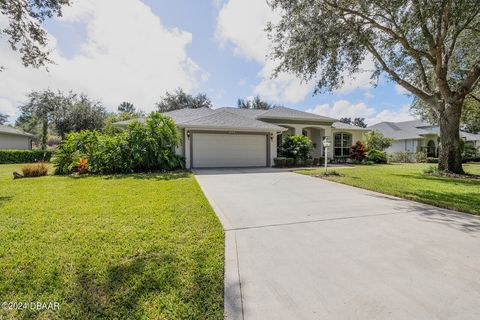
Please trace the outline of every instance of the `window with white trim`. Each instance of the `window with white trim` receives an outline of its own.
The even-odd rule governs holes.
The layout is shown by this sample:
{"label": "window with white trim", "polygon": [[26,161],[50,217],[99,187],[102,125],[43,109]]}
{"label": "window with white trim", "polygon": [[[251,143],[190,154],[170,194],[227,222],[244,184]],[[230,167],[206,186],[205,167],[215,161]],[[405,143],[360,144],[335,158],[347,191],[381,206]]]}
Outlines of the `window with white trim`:
{"label": "window with white trim", "polygon": [[348,133],[336,133],[334,137],[334,156],[342,157],[346,157],[351,155],[350,154],[352,143],[352,135]]}

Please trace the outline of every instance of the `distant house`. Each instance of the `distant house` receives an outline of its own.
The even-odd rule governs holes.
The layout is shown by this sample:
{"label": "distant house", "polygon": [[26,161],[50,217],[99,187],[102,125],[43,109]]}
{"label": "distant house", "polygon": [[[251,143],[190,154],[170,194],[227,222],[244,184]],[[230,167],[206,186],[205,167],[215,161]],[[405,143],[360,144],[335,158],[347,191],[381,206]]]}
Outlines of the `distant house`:
{"label": "distant house", "polygon": [[28,150],[32,150],[32,140],[34,136],[31,134],[15,128],[8,126],[0,125],[0,149],[7,149]]}
{"label": "distant house", "polygon": [[[412,120],[414,121],[394,122],[382,122],[368,127],[369,129],[379,131],[386,137],[394,139],[391,147],[386,150],[387,153],[400,152],[417,152],[422,151],[427,153],[427,155],[433,157],[438,155],[438,150],[440,135],[440,131],[438,126],[430,124],[420,120]],[[480,148],[480,134],[471,134],[466,132],[460,131],[460,136],[469,144],[477,148]]]}

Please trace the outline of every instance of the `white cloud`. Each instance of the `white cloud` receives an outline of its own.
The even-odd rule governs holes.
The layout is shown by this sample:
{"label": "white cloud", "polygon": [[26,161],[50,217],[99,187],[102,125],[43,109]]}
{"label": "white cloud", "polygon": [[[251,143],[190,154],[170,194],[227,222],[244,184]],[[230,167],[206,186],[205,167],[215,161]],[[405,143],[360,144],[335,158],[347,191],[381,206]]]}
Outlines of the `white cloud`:
{"label": "white cloud", "polygon": [[384,121],[390,121],[394,122],[411,120],[415,118],[409,113],[409,105],[405,105],[397,110],[386,109],[379,111],[362,102],[354,104],[346,100],[338,100],[331,105],[329,104],[324,104],[305,110],[309,112],[338,119],[345,117],[353,118],[360,117],[364,117],[367,124],[373,124]]}
{"label": "white cloud", "polygon": [[[263,67],[259,73],[260,81],[254,89],[254,93],[275,102],[297,103],[303,100],[315,87],[315,83],[305,83],[292,74],[283,72],[279,74],[277,78],[271,78],[276,63],[267,58],[270,48],[270,42],[265,31],[267,21],[278,22],[280,18],[279,14],[272,11],[265,0],[229,0],[221,9],[218,16],[216,35],[220,42],[224,46],[229,43],[233,45],[233,50],[235,54],[260,63]],[[357,88],[371,88],[370,76],[374,66],[373,60],[370,56],[361,65],[361,72],[345,77],[345,85],[336,92],[343,95]]]}
{"label": "white cloud", "polygon": [[3,64],[7,67],[6,71],[0,73],[1,82],[0,97],[16,104],[24,100],[26,92],[48,88],[66,90],[82,91],[101,100],[108,106],[115,107],[122,101],[127,100],[131,101],[138,107],[147,111],[152,110],[154,102],[166,91],[181,87],[188,91],[194,90],[198,82],[208,80],[208,73],[203,72],[188,56],[185,48],[192,40],[192,34],[175,28],[167,29],[149,7],[139,0],[125,0],[121,1],[109,0],[100,1],[85,0],[76,2],[64,10],[64,16],[59,20],[64,23],[75,22],[85,23],[87,37],[80,47],[80,52],[68,58],[62,55],[52,36],[50,44],[55,50],[53,55],[56,65],[49,66],[50,72],[23,67],[16,53],[12,52],[3,38],[0,44],[0,52]]}
{"label": "white cloud", "polygon": [[268,21],[276,22],[280,17],[271,10],[266,1],[260,0],[229,0],[222,8],[219,13],[217,20],[217,26],[216,35],[222,45],[224,46],[229,43],[234,45],[234,54],[257,62],[263,66],[259,74],[260,81],[254,89],[254,93],[259,95],[274,102],[279,102],[294,103],[302,101],[307,94],[313,89],[313,85],[303,83],[292,74],[282,73],[275,79],[270,79],[275,66],[274,62],[267,58],[267,54],[269,53],[270,43],[265,32],[265,28]]}

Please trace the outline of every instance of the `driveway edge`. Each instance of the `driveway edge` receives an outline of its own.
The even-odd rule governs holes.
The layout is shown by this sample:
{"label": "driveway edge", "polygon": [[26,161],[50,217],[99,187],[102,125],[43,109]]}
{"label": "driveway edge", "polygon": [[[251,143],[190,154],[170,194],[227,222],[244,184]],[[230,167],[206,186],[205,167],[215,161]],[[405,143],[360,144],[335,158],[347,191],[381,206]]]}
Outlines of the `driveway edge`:
{"label": "driveway edge", "polygon": [[[229,320],[244,320],[243,307],[240,277],[239,265],[236,238],[236,231],[232,230],[233,231],[224,231],[225,247],[225,253],[224,257],[225,261],[224,278],[224,290],[223,294],[224,312],[224,319]],[[194,175],[203,193],[222,224],[224,230],[232,229],[232,226],[220,208],[206,190],[202,187],[201,178],[199,179],[197,175]]]}

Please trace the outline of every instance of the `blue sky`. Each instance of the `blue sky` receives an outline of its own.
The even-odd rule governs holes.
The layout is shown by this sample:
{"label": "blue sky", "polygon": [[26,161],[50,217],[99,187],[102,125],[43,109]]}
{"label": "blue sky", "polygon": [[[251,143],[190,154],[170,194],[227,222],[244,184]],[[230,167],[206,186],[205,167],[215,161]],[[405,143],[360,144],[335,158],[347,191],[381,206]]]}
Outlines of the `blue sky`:
{"label": "blue sky", "polygon": [[[302,84],[293,75],[285,74],[278,79],[269,79],[274,63],[266,58],[269,43],[263,31],[266,21],[276,19],[275,15],[262,0],[175,0],[124,0],[120,2],[112,0],[79,0],[66,10],[63,18],[48,21],[45,26],[52,38],[51,45],[56,65],[49,67],[50,71],[25,69],[18,64],[18,56],[8,51],[4,43],[0,45],[2,56],[7,55],[7,71],[0,74],[2,83],[9,82],[5,88],[0,88],[0,110],[9,113],[13,120],[17,115],[16,106],[25,100],[25,95],[28,91],[46,88],[65,90],[82,91],[102,101],[111,111],[123,100],[132,101],[136,106],[146,111],[152,110],[154,103],[165,91],[180,87],[191,93],[206,92],[216,107],[235,106],[237,99],[258,95],[274,103],[334,117],[366,117],[368,122],[405,120],[410,118],[408,108],[411,99],[393,83],[383,78],[376,88],[368,83],[369,72],[349,77],[349,81],[343,89],[333,93],[313,95],[314,84]],[[365,69],[372,69],[372,61],[365,61]]]}

